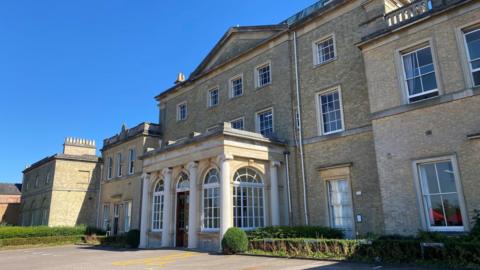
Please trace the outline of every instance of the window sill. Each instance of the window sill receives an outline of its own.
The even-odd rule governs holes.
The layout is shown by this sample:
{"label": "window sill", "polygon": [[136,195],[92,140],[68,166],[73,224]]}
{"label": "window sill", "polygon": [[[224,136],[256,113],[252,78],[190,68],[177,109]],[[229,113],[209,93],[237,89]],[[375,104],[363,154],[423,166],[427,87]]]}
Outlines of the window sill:
{"label": "window sill", "polygon": [[206,229],[202,230],[201,229],[200,234],[205,235],[218,235],[220,231],[218,230],[220,229],[214,229],[216,230],[210,229],[212,230],[204,230]]}
{"label": "window sill", "polygon": [[272,85],[272,82],[269,83],[261,86],[256,86],[255,91],[260,90],[264,88],[266,88]]}
{"label": "window sill", "polygon": [[244,92],[242,95],[240,95],[233,97],[229,97],[229,101],[232,100],[234,100],[244,96]]}
{"label": "window sill", "polygon": [[329,64],[336,61],[337,59],[337,57],[335,57],[331,59],[322,63],[316,63],[313,65],[313,69],[316,69],[328,64]]}
{"label": "window sill", "polygon": [[207,105],[207,110],[212,110],[219,107],[219,104],[214,105],[208,106]]}

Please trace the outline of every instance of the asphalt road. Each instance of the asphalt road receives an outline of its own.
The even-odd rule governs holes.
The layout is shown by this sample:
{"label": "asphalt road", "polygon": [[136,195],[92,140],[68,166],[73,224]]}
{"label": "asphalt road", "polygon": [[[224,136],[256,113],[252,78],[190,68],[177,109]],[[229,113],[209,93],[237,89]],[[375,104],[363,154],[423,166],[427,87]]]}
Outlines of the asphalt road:
{"label": "asphalt road", "polygon": [[180,269],[237,270],[285,269],[292,270],[300,269],[339,270],[418,270],[418,267],[411,267],[379,266],[364,264],[343,263],[328,261],[304,260],[273,258],[246,256],[229,256],[182,250],[119,250],[107,249],[84,246],[64,246],[60,247],[51,247],[0,251],[0,270],[29,270],[33,269],[40,270],[97,270],[116,269],[114,270],[133,269],[149,270],[160,269]]}

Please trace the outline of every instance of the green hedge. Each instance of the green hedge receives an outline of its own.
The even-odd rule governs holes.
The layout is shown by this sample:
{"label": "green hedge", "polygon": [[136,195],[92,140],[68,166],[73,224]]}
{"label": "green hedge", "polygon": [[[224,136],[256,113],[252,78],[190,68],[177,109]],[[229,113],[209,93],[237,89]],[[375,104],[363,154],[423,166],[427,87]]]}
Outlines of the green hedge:
{"label": "green hedge", "polygon": [[249,242],[249,253],[260,254],[265,254],[290,257],[319,258],[325,258],[346,259],[358,261],[379,261],[393,263],[426,263],[466,267],[473,269],[480,269],[480,241],[473,240],[469,241],[462,239],[450,239],[443,242],[444,248],[427,247],[422,254],[421,243],[426,242],[418,239],[380,240],[369,241],[361,240],[319,239],[251,239]]}
{"label": "green hedge", "polygon": [[62,244],[72,244],[76,243],[83,242],[83,235],[70,235],[68,236],[57,236],[39,237],[17,238],[8,238],[0,239],[0,247],[12,246],[33,245],[39,245]]}
{"label": "green hedge", "polygon": [[105,233],[101,230],[90,227],[85,226],[67,227],[49,227],[45,226],[25,227],[19,227],[7,226],[5,227],[0,227],[0,239],[17,238],[37,237],[54,236],[72,236],[81,235],[100,234]]}
{"label": "green hedge", "polygon": [[268,227],[260,228],[247,232],[247,236],[251,239],[261,239],[276,238],[280,239],[295,238],[320,238],[335,239],[339,239],[343,238],[343,232],[338,229],[316,226],[276,226],[274,227]]}
{"label": "green hedge", "polygon": [[359,241],[352,240],[330,239],[267,239],[263,240],[257,239],[249,240],[249,251],[262,251],[276,255],[291,257],[316,258],[335,258],[339,259],[343,258],[347,258],[351,256],[351,254],[355,254],[360,245]]}

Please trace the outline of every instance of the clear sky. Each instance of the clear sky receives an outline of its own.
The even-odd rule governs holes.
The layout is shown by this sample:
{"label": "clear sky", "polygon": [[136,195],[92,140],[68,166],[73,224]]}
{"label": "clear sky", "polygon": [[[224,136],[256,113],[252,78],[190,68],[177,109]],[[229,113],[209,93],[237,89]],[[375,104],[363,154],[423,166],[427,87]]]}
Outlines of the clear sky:
{"label": "clear sky", "polygon": [[171,86],[178,72],[191,73],[230,26],[272,24],[278,23],[298,11],[315,2],[315,0],[244,0],[240,1],[210,0],[197,1],[159,0],[79,0],[75,1],[55,0],[0,0],[0,151],[0,182],[21,182],[22,176],[21,172],[27,164],[31,164],[45,157],[62,151],[62,146],[65,136],[71,136],[97,140],[98,149],[102,144],[102,140],[119,132],[123,122],[129,127],[144,121],[157,122],[158,111],[153,97]]}

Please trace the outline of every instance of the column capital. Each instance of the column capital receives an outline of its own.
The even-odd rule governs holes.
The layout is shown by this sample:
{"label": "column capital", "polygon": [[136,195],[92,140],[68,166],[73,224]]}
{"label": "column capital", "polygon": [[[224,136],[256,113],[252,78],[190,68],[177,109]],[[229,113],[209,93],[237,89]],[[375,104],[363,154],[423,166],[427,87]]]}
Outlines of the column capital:
{"label": "column capital", "polygon": [[197,169],[198,167],[198,161],[191,161],[193,162],[189,162],[186,167],[188,171],[189,170],[190,171],[192,169]]}
{"label": "column capital", "polygon": [[165,178],[166,175],[171,175],[172,173],[172,169],[170,168],[165,168],[163,169],[162,170],[162,174]]}
{"label": "column capital", "polygon": [[272,167],[277,167],[277,168],[281,166],[281,162],[279,161],[270,161],[270,167],[274,168]]}
{"label": "column capital", "polygon": [[233,157],[233,155],[225,153],[218,155],[217,158],[217,162],[220,163],[226,161],[235,159]]}
{"label": "column capital", "polygon": [[141,176],[142,179],[150,178],[150,174],[151,173],[143,172]]}

